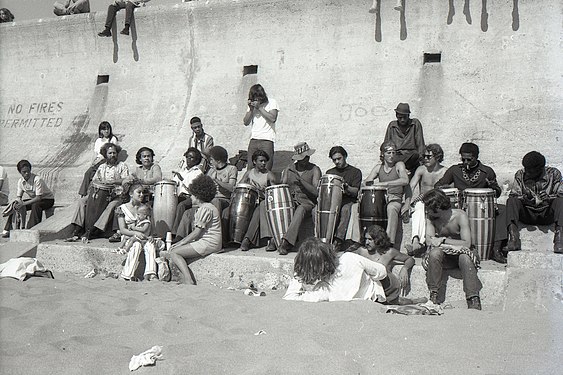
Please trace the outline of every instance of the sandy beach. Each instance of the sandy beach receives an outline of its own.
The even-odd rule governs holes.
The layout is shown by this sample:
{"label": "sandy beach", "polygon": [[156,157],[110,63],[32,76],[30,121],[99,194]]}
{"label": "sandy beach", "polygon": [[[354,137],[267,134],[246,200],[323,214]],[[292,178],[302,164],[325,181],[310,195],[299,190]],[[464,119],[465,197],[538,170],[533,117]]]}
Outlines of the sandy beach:
{"label": "sandy beach", "polygon": [[[404,374],[556,374],[562,365],[563,333],[562,309],[560,303],[555,310],[530,312],[474,311],[460,305],[447,309],[443,316],[403,316],[382,313],[384,306],[366,301],[335,303],[303,303],[282,300],[283,290],[267,290],[265,297],[248,297],[240,290],[230,290],[203,283],[195,287],[157,282],[126,282],[99,276],[92,279],[57,273],[54,279],[32,278],[23,282],[12,279],[1,279],[0,364],[3,374],[127,374],[130,357],[157,345],[163,346],[164,358],[151,367],[140,368],[136,374]],[[255,335],[261,329],[265,334]]]}

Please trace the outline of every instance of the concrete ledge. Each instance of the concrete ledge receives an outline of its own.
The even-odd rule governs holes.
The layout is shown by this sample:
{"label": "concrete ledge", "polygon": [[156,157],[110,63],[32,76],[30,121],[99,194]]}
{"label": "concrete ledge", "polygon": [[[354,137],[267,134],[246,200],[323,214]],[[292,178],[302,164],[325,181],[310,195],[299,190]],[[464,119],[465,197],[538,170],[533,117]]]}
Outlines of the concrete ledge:
{"label": "concrete ledge", "polygon": [[538,311],[556,311],[555,307],[560,307],[563,302],[563,272],[559,270],[512,268],[507,269],[507,285],[505,302],[503,308],[510,311],[515,310]]}
{"label": "concrete ledge", "polygon": [[508,265],[512,268],[541,269],[546,269],[554,271],[563,271],[563,254],[547,253],[542,252],[520,251],[514,251],[508,253]]}
{"label": "concrete ledge", "polygon": [[40,242],[40,231],[33,229],[24,229],[20,230],[10,230],[10,242],[27,242],[37,244]]}

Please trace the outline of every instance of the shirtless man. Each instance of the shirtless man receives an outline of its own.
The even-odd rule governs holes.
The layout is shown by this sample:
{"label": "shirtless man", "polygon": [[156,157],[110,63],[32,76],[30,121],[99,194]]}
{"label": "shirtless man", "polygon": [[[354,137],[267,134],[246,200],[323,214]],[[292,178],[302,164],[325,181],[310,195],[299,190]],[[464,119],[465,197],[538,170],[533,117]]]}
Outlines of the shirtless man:
{"label": "shirtless man", "polygon": [[405,247],[409,255],[417,255],[425,252],[425,227],[424,204],[421,199],[423,194],[433,189],[435,184],[444,174],[447,169],[441,163],[443,160],[444,154],[440,145],[436,144],[430,144],[425,147],[425,151],[423,155],[423,165],[417,168],[410,182],[410,187],[413,193],[414,193],[418,187],[419,193],[418,197],[414,199],[410,203],[410,198],[407,198],[407,203],[411,205],[412,211],[412,244],[406,244]]}
{"label": "shirtless man", "polygon": [[479,295],[482,285],[477,275],[478,257],[470,248],[471,244],[471,236],[468,217],[465,211],[458,209],[452,209],[450,200],[441,190],[435,189],[425,193],[422,199],[424,203],[427,217],[426,224],[426,242],[429,248],[423,260],[423,265],[427,269],[426,280],[430,293],[430,299],[433,303],[437,303],[438,293],[441,283],[443,270],[460,267],[468,308],[481,310],[481,304]]}
{"label": "shirtless man", "polygon": [[[380,281],[384,289],[387,301],[386,304],[395,304],[402,305],[428,302],[426,298],[411,299],[403,297],[410,292],[410,274],[415,263],[413,258],[392,247],[391,242],[385,230],[376,224],[367,228],[365,234],[365,247],[361,247],[355,251],[356,253],[385,266],[387,270],[387,276]],[[392,273],[392,268],[398,262],[404,264],[400,272],[398,277]]]}

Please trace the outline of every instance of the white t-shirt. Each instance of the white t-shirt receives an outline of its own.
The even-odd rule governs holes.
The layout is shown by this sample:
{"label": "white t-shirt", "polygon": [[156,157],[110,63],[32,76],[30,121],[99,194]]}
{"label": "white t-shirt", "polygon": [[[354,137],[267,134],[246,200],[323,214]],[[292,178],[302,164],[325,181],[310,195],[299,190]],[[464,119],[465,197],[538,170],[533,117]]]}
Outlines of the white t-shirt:
{"label": "white t-shirt", "polygon": [[114,136],[109,140],[104,138],[100,138],[100,137],[96,139],[94,147],[94,157],[97,158],[103,158],[103,157],[100,152],[103,145],[110,142],[116,145],[118,144],[118,139]]}
{"label": "white t-shirt", "polygon": [[[250,124],[252,128],[251,133],[251,138],[253,139],[268,140],[274,142],[275,140],[275,123],[269,123],[259,112],[255,112]],[[276,100],[268,97],[268,102],[264,109],[269,112],[274,109],[280,111]],[[251,108],[247,108],[247,112],[249,112]]]}
{"label": "white t-shirt", "polygon": [[43,179],[37,175],[31,174],[30,178],[31,182],[24,180],[23,177],[19,179],[17,187],[17,197],[23,197],[24,192],[31,198],[35,198],[38,194],[44,199],[54,199],[54,196],[52,192],[48,187]]}

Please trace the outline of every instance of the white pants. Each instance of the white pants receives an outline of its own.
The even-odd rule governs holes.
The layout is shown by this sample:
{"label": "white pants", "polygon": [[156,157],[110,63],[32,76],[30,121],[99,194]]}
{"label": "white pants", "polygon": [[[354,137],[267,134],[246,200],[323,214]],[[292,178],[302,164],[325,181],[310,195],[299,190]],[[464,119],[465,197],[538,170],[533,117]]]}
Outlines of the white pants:
{"label": "white pants", "polygon": [[[135,242],[131,248],[128,253],[125,264],[121,273],[121,277],[129,281],[134,275],[137,268],[139,264],[139,257],[141,253],[142,246],[140,242]],[[150,275],[156,275],[157,268],[156,263],[156,249],[154,244],[148,242],[143,246],[145,259],[146,264],[144,272],[144,276],[145,278]]]}
{"label": "white pants", "polygon": [[420,201],[415,204],[411,219],[412,219],[412,240],[416,236],[418,236],[420,244],[425,244],[425,207],[423,202]]}

